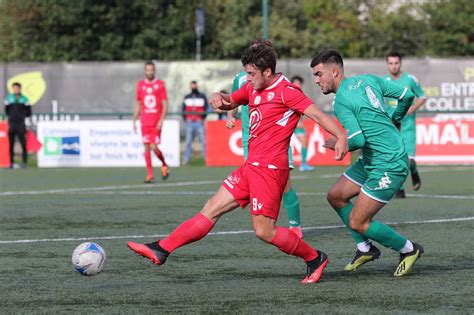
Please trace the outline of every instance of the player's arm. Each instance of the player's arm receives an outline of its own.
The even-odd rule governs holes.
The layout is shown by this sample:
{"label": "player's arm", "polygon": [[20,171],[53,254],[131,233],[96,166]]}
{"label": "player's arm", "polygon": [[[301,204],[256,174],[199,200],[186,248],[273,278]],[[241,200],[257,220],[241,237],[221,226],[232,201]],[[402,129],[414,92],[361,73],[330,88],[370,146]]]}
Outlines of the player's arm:
{"label": "player's arm", "polygon": [[140,101],[137,100],[135,103],[134,111],[133,116],[133,128],[136,133],[136,121],[140,115],[141,110],[141,106]]}
{"label": "player's arm", "polygon": [[[361,148],[365,145],[365,137],[356,118],[353,113],[350,109],[340,104],[335,103],[334,109],[336,117],[342,125],[345,130],[346,130],[347,134],[348,143],[349,151],[353,151],[357,150]],[[326,146],[330,148],[330,141],[329,139]]]}
{"label": "player's arm", "polygon": [[412,90],[416,97],[415,105],[414,103],[409,109],[407,113],[407,115],[411,115],[412,114],[423,106],[426,102],[427,98],[423,90],[415,76],[411,75],[413,81],[412,86]]}
{"label": "player's arm", "polygon": [[328,132],[335,137],[333,142],[330,148],[336,151],[336,155],[335,160],[342,160],[348,151],[349,150],[346,135],[340,130],[338,126],[331,117],[322,112],[315,104],[309,105],[304,112],[304,115],[316,122]]}
{"label": "player's arm", "polygon": [[403,118],[406,114],[408,110],[413,102],[415,96],[411,90],[405,87],[403,87],[390,81],[374,76],[378,81],[382,91],[384,97],[397,98],[398,100],[398,104],[392,114],[391,119],[396,123],[400,123]]}
{"label": "player's arm", "polygon": [[233,110],[233,109],[238,107],[240,104],[233,102],[230,94],[216,93],[212,93],[209,103],[210,103],[213,109],[217,109],[227,111]]}
{"label": "player's arm", "polygon": [[168,101],[166,100],[162,100],[162,112],[159,120],[157,124],[157,129],[160,130],[162,129],[163,123],[167,113],[168,107]]}

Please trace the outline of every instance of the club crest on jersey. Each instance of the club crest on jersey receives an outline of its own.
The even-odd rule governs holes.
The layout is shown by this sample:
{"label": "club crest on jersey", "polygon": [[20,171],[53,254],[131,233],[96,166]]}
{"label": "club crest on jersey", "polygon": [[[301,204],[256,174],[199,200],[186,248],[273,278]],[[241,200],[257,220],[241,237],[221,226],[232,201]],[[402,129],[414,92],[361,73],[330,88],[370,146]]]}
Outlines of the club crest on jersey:
{"label": "club crest on jersey", "polygon": [[266,97],[267,101],[270,101],[274,98],[275,94],[274,92],[269,92]]}
{"label": "club crest on jersey", "polygon": [[251,133],[256,130],[259,126],[261,122],[262,118],[261,112],[257,109],[254,109],[250,112],[249,117],[249,129]]}
{"label": "club crest on jersey", "polygon": [[158,88],[158,84],[154,84],[153,87],[156,91]]}
{"label": "club crest on jersey", "polygon": [[259,96],[256,96],[254,100],[254,104],[256,105],[260,104],[261,100],[261,96],[257,95]]}

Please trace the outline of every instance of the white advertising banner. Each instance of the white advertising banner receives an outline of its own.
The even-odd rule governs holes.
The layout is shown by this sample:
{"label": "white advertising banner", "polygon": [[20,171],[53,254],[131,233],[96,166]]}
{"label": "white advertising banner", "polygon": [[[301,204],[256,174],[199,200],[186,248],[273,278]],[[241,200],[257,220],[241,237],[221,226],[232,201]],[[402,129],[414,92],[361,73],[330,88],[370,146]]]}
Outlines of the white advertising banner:
{"label": "white advertising banner", "polygon": [[[145,166],[144,155],[144,148],[141,138],[139,124],[135,135],[131,120],[103,121],[77,121],[73,122],[59,121],[46,121],[38,122],[37,131],[38,140],[42,143],[42,147],[38,154],[38,167],[114,167]],[[164,120],[160,148],[169,166],[179,166],[180,158],[179,120]],[[162,166],[160,162],[153,153],[153,166]]]}

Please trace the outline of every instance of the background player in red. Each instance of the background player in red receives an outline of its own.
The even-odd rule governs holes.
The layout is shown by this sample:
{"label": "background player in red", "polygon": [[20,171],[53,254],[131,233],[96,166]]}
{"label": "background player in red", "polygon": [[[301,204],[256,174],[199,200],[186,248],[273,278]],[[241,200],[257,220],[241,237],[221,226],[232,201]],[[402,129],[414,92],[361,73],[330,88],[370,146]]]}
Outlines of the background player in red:
{"label": "background player in red", "polygon": [[154,183],[154,178],[151,157],[151,149],[162,163],[161,171],[163,180],[167,179],[169,175],[169,170],[163,155],[157,145],[160,143],[162,125],[167,112],[168,103],[166,89],[163,81],[155,78],[155,65],[151,60],[145,63],[144,71],[145,73],[145,79],[138,82],[136,88],[136,102],[133,117],[133,128],[136,133],[136,121],[140,116],[142,138],[145,148],[144,154],[147,168],[147,175],[144,183]]}
{"label": "background player in red", "polygon": [[347,138],[330,117],[326,115],[296,86],[287,81],[281,73],[275,73],[276,63],[276,53],[269,41],[258,40],[244,51],[241,60],[247,73],[247,83],[232,94],[213,93],[210,99],[210,104],[215,109],[230,110],[246,103],[249,107],[249,154],[244,164],[225,179],[215,195],[207,201],[200,213],[178,226],[167,238],[148,244],[128,242],[128,247],[158,265],[164,264],[169,254],[181,246],[201,239],[208,234],[221,216],[239,207],[245,208],[249,203],[253,228],[257,237],[286,253],[303,259],[307,265],[307,274],[301,283],[313,283],[319,280],[328,262],[326,254],[311,247],[288,228],[276,226],[282,195],[289,175],[288,152],[291,136],[296,126],[300,116],[304,113],[337,138],[336,159],[341,160],[348,151]]}

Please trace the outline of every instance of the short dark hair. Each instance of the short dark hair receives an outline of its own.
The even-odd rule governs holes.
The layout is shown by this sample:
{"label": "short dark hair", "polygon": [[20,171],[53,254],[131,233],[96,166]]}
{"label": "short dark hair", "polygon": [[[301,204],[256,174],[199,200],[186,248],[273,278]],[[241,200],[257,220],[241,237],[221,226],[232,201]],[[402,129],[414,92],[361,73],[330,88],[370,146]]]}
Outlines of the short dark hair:
{"label": "short dark hair", "polygon": [[274,72],[275,74],[276,66],[277,55],[270,40],[265,40],[261,39],[257,39],[252,42],[250,46],[245,49],[241,57],[241,61],[243,66],[250,65],[254,65],[262,72],[268,68],[270,68],[273,74]]}
{"label": "short dark hair", "polygon": [[386,56],[386,61],[388,61],[388,58],[391,57],[398,57],[401,62],[402,60],[402,55],[399,53],[395,51],[391,51],[393,52],[389,52]]}
{"label": "short dark hair", "polygon": [[312,68],[321,63],[324,64],[330,63],[334,63],[338,65],[341,68],[343,68],[343,60],[341,56],[337,51],[328,49],[324,49],[326,50],[321,51],[318,55],[314,56],[312,60],[310,65],[311,67]]}
{"label": "short dark hair", "polygon": [[15,82],[12,84],[12,88],[14,86],[19,86],[17,87],[21,88],[21,84],[19,82]]}
{"label": "short dark hair", "polygon": [[302,83],[304,83],[304,79],[300,76],[298,75],[296,75],[292,77],[290,81],[293,83],[295,80],[300,81]]}
{"label": "short dark hair", "polygon": [[149,65],[153,65],[151,66],[155,67],[155,65],[153,61],[149,60],[147,62],[146,60],[144,67],[148,66]]}
{"label": "short dark hair", "polygon": [[191,84],[197,84],[197,81],[194,80],[189,83]]}

